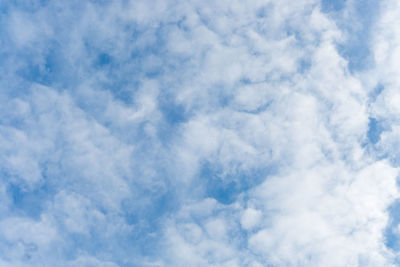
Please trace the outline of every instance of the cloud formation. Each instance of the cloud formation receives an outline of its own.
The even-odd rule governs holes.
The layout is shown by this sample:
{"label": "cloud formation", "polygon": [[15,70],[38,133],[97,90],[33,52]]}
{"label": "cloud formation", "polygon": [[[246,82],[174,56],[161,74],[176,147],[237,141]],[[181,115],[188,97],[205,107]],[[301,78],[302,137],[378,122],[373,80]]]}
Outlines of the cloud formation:
{"label": "cloud formation", "polygon": [[370,1],[361,12],[357,2],[304,0],[298,1],[181,1],[33,1],[0,2],[0,87],[0,171],[0,266],[396,266],[399,262],[398,225],[400,220],[396,212],[399,194],[397,184],[399,161],[398,94],[397,55],[400,50],[396,24],[400,7],[393,1]]}

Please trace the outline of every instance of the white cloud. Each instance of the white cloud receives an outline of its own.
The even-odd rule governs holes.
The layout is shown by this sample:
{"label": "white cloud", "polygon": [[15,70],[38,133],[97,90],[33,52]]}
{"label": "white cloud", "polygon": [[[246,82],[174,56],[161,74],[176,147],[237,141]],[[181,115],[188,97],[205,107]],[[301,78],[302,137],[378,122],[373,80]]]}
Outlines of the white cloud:
{"label": "white cloud", "polygon": [[262,212],[258,210],[252,208],[248,208],[243,212],[240,223],[241,223],[242,227],[247,230],[251,229],[257,226],[260,222],[262,216]]}
{"label": "white cloud", "polygon": [[[108,3],[48,3],[31,11],[19,11],[16,4],[7,16],[7,34],[0,39],[8,54],[9,70],[3,63],[0,71],[1,85],[8,89],[0,94],[0,158],[2,203],[0,210],[1,238],[0,264],[37,266],[43,260],[45,266],[116,266],[134,264],[142,266],[379,266],[394,266],[395,253],[385,246],[384,232],[389,218],[387,208],[397,197],[398,152],[392,150],[398,146],[397,70],[398,38],[396,24],[399,8],[394,1],[382,1],[380,18],[372,33],[376,68],[362,73],[351,72],[337,45],[346,45],[346,33],[334,22],[334,17],[321,11],[321,3],[315,0],[291,1],[252,1],[244,3],[240,1],[124,1]],[[391,125],[374,148],[367,141],[368,122],[371,115]],[[386,87],[374,102],[369,97],[370,90],[379,83]],[[343,12],[353,12],[350,2]],[[36,212],[32,219],[27,211]]]}

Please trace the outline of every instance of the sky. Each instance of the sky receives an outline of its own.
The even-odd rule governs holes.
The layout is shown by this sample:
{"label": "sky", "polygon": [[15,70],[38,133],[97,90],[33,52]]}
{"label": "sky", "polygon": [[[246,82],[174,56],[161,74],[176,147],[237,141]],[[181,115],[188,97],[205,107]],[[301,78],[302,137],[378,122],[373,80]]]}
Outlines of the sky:
{"label": "sky", "polygon": [[400,266],[400,196],[399,192],[400,150],[400,4],[397,0],[216,0],[0,0],[0,266],[9,267],[151,267],[224,266],[228,267],[293,266]]}

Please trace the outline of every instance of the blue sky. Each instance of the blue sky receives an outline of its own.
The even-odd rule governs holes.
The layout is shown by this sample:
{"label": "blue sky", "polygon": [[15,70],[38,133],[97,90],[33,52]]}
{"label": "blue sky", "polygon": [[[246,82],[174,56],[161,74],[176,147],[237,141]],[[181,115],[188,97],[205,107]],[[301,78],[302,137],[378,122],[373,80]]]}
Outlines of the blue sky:
{"label": "blue sky", "polygon": [[400,6],[395,0],[342,1],[319,0],[180,1],[170,0],[28,1],[0,1],[0,266],[9,266],[230,266],[398,266],[400,262],[400,232],[398,179],[400,162],[399,28]]}

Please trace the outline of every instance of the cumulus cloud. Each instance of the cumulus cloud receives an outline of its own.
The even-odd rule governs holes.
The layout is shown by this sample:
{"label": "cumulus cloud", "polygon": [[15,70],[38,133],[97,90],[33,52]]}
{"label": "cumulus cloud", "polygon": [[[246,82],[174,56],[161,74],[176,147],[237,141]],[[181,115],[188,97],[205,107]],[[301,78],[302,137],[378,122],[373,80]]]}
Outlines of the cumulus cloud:
{"label": "cumulus cloud", "polygon": [[393,214],[398,198],[397,180],[399,163],[398,148],[397,54],[399,49],[397,20],[399,8],[395,1],[368,1],[370,19],[362,14],[356,1],[348,1],[343,5],[335,1],[235,1],[138,1],[18,1],[0,4],[0,46],[0,146],[1,190],[0,223],[0,265],[9,266],[394,266],[398,263],[397,238],[398,218]]}

